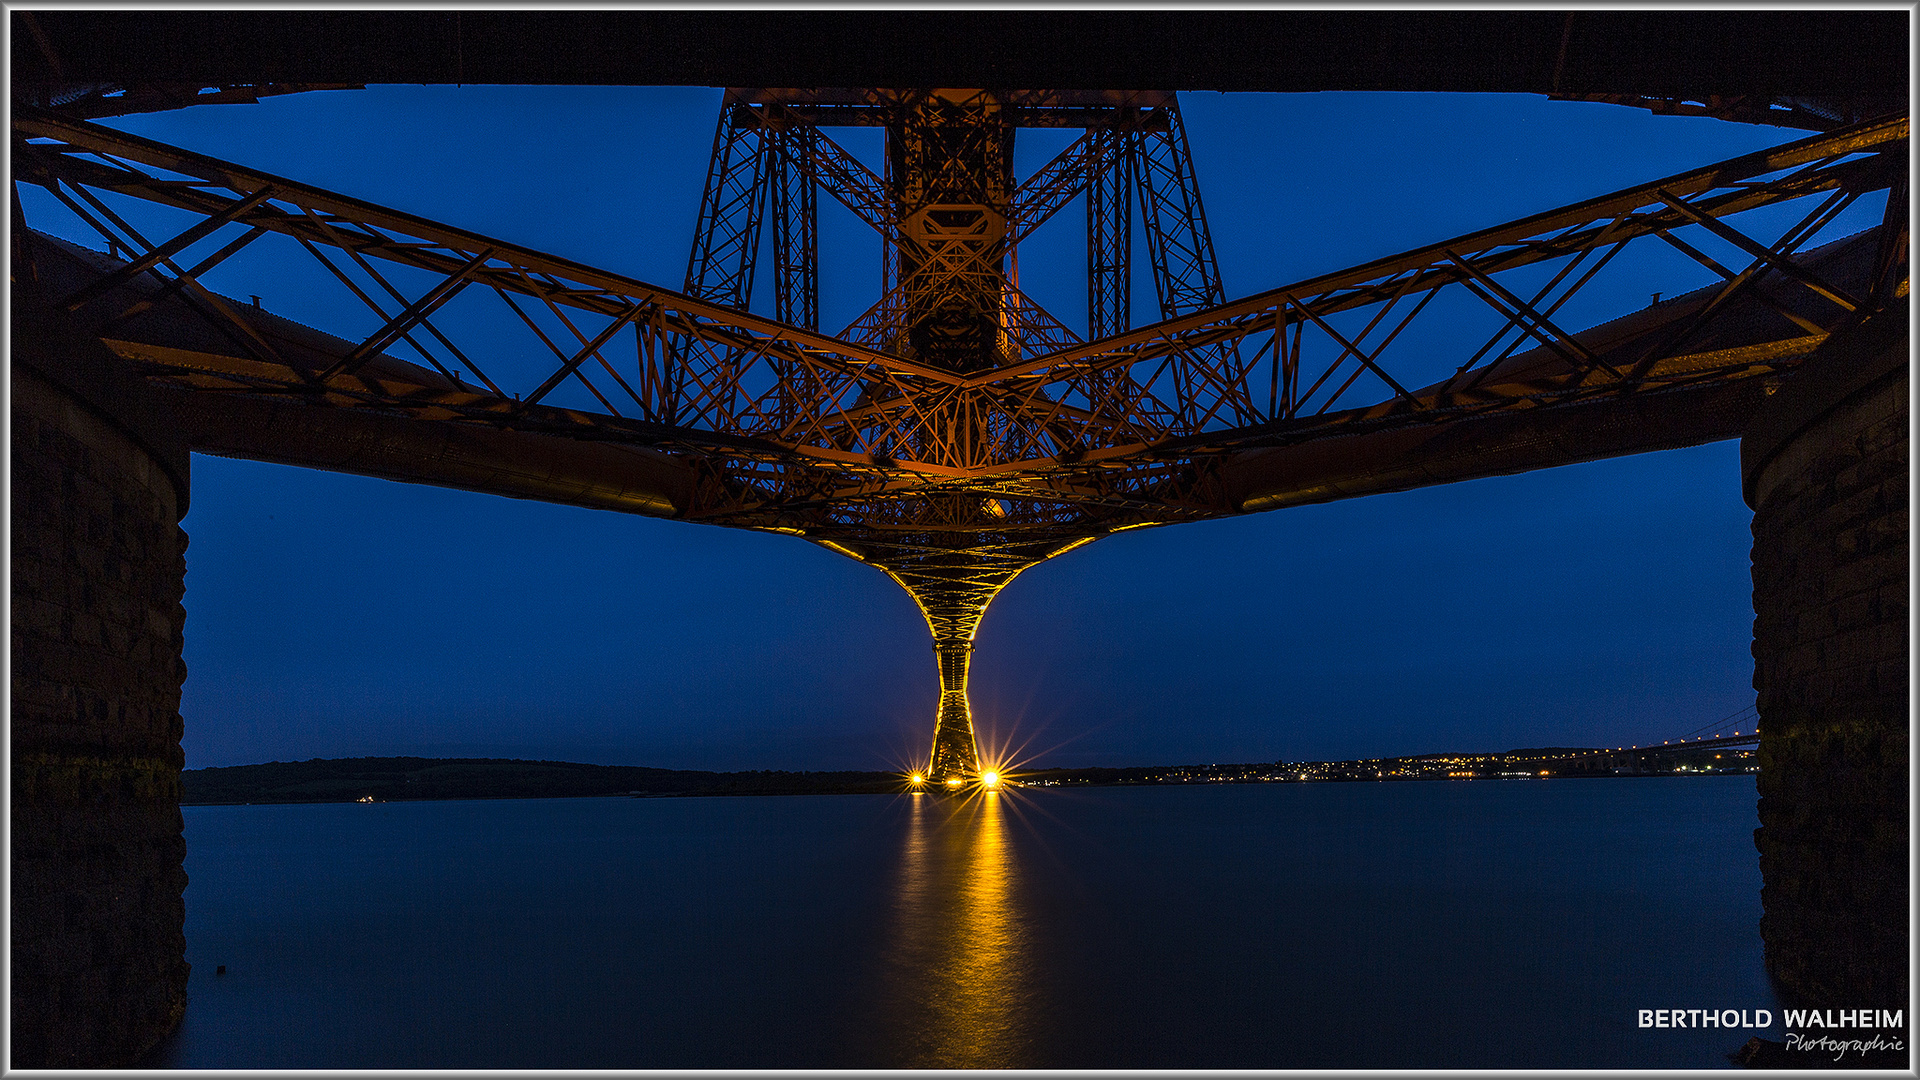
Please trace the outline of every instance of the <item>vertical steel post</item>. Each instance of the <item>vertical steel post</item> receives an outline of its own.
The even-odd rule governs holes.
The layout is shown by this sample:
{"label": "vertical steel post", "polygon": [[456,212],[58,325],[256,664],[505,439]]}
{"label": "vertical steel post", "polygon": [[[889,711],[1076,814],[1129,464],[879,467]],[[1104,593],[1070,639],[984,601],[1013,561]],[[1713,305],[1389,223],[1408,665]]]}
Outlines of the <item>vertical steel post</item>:
{"label": "vertical steel post", "polygon": [[777,320],[812,330],[819,328],[817,248],[817,181],[812,142],[804,133],[787,125],[773,134],[771,191],[774,226],[774,283]]}
{"label": "vertical steel post", "polygon": [[1097,340],[1124,332],[1130,327],[1131,212],[1135,188],[1133,143],[1137,138],[1132,132],[1116,126],[1098,134],[1090,159],[1090,174],[1086,197],[1088,252],[1089,340]]}
{"label": "vertical steel post", "polygon": [[688,265],[684,292],[696,298],[746,311],[750,303],[765,195],[768,151],[767,128],[750,105],[732,100],[730,93],[721,110]]}
{"label": "vertical steel post", "polygon": [[1151,130],[1143,131],[1135,143],[1144,228],[1163,320],[1223,304],[1225,296],[1177,103],[1170,100],[1157,111]]}

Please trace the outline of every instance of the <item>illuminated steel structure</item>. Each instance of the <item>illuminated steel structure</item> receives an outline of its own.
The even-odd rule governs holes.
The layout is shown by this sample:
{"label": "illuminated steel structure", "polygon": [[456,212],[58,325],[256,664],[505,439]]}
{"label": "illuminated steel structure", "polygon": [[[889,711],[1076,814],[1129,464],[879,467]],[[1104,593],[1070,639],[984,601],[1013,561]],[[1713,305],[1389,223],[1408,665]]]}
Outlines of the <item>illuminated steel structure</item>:
{"label": "illuminated steel structure", "polygon": [[[800,536],[886,572],[915,598],[931,627],[942,687],[928,776],[940,784],[981,770],[965,686],[973,639],[991,598],[1027,567],[1118,530],[1196,520],[1733,437],[1756,402],[1832,333],[1906,295],[1907,118],[1883,117],[1236,301],[1225,300],[1176,97],[1170,92],[732,89],[724,98],[683,291],[673,291],[46,111],[15,112],[14,181],[43,188],[108,241],[103,255],[32,232],[15,193],[15,291],[77,320],[153,384],[176,389],[180,419],[197,449]],[[269,235],[292,257],[310,256],[372,313],[372,332],[336,338],[217,294],[198,279]],[[824,192],[882,235],[880,299],[838,334],[819,329],[818,210]],[[1088,341],[1019,289],[1018,244],[1076,198],[1087,213]],[[1678,251],[1713,280],[1582,332],[1565,329],[1568,307],[1626,246],[1651,243]],[[1015,131],[1045,125],[1083,133],[1030,178],[1013,172]],[[1134,237],[1142,238],[1159,306],[1153,324],[1134,329],[1129,295]],[[530,350],[502,350],[461,311],[495,303],[527,330]],[[826,134],[846,124],[885,129],[885,166],[876,174]],[[185,210],[172,237],[153,240],[114,206],[128,199]],[[1434,342],[1422,328],[1464,309],[1487,317],[1487,336]],[[1888,192],[1878,225],[1848,237],[1830,228],[1862,196]],[[749,313],[761,253],[771,254],[774,318]]]}
{"label": "illuminated steel structure", "polygon": [[[1069,202],[1086,193],[1090,326],[1099,338],[1128,329],[1130,210],[1139,202],[1163,318],[1199,311],[1225,300],[1175,99],[1172,93],[992,92],[981,90],[728,90],[723,102],[686,281],[687,295],[745,311],[750,303],[764,218],[771,218],[776,318],[818,330],[817,192],[823,187],[882,237],[881,296],[836,336],[963,378],[1081,344],[1080,337],[1018,288],[1017,244]],[[941,692],[929,766],[935,781],[979,772],[979,756],[967,692],[969,660],[978,625],[993,596],[1022,570],[1085,539],[1085,512],[1045,494],[973,480],[1015,455],[1059,454],[1044,419],[1002,407],[990,397],[948,391],[914,402],[902,395],[859,402],[873,417],[835,432],[843,446],[863,441],[877,457],[915,463],[924,477],[905,489],[875,490],[804,526],[810,535],[838,526],[835,549],[881,568],[912,595],[930,625]],[[1022,184],[1013,175],[1014,138],[1021,127],[1073,127],[1085,133]],[[884,175],[877,175],[830,138],[824,127],[872,125],[885,130]],[[684,339],[677,352],[702,364],[727,363],[727,349]],[[912,410],[907,426],[879,418]]]}

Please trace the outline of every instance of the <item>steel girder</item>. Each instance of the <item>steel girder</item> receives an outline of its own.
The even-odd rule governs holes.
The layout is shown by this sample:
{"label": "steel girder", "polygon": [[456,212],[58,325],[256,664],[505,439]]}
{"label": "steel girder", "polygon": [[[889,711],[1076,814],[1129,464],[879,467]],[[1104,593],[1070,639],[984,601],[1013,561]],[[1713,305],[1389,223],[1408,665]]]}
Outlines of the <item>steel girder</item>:
{"label": "steel girder", "polygon": [[721,108],[685,281],[686,295],[745,312],[750,303],[768,188],[769,159],[774,156],[769,130],[738,107]]}
{"label": "steel girder", "polygon": [[[1154,506],[1164,490],[1168,454],[1209,453],[1607,397],[1705,377],[1670,362],[1705,352],[1714,324],[1745,301],[1758,302],[1800,329],[1746,326],[1756,342],[1823,335],[1860,304],[1796,265],[1795,255],[1847,201],[1903,180],[1904,117],[1825,135],[1105,339],[964,374],[825,336],[86,124],[22,116],[15,178],[52,189],[133,258],[66,304],[97,311],[102,297],[141,278],[199,307],[238,340],[227,351],[279,369],[250,376],[264,391],[317,394],[316,400],[496,425],[537,425],[565,433],[737,456],[744,478],[772,477],[750,501],[764,517],[954,486],[997,497],[1018,492],[1074,505]],[[348,356],[302,371],[250,337],[241,314],[197,284],[197,277],[268,232],[289,237],[341,276],[342,262],[377,274],[377,265],[404,265],[432,276],[430,288],[351,288],[384,322]],[[1727,280],[1674,342],[1641,342],[1640,354],[1605,360],[1552,318],[1613,250],[1653,239],[1691,253]],[[1423,394],[1397,379],[1389,347],[1428,299],[1446,289],[1475,296],[1503,320],[1496,339]],[[522,319],[553,360],[510,383],[496,378],[435,325],[434,312],[458,291],[493,293]],[[1802,228],[1767,244],[1743,239],[1751,260],[1729,270],[1687,240],[1743,210],[1813,196],[1822,202]],[[331,384],[396,344],[414,350],[450,384],[395,397]],[[152,244],[124,227],[97,194],[106,191],[190,210],[200,221],[172,239]],[[1239,379],[1197,363],[1184,393],[1163,376],[1168,365],[1228,342],[1253,358]],[[1551,289],[1527,298],[1499,283],[1511,270],[1562,263]],[[549,417],[537,408],[564,381],[608,405]],[[1500,388],[1524,345],[1559,362],[1523,387]],[[939,407],[962,405],[989,422],[984,438],[941,432]],[[660,345],[677,334],[709,345],[708,356],[669,360]],[[212,246],[217,233],[234,239],[191,268],[174,261],[187,248]],[[1371,325],[1341,330],[1335,316],[1372,310]],[[634,341],[627,360],[608,356],[616,333]],[[1742,377],[1749,368],[1730,362],[1713,377]],[[1360,398],[1369,382],[1387,393]]]}
{"label": "steel girder", "polygon": [[[1013,333],[1022,303],[999,262],[1005,246],[1083,191],[1101,206],[1106,256],[1089,258],[1112,292],[1124,251],[1116,211],[1130,180],[1113,176],[1130,137],[1179,154],[1171,97],[1108,102],[879,91],[849,102],[771,98],[722,120],[704,218],[712,231],[684,295],[83,122],[24,112],[15,118],[15,182],[41,185],[96,229],[119,256],[79,258],[86,279],[50,299],[157,381],[209,402],[236,399],[660,450],[693,477],[660,505],[689,520],[798,533],[892,573],[926,608],[943,669],[943,700],[964,700],[964,652],[992,595],[1027,566],[1109,532],[1358,493],[1371,481],[1351,471],[1303,485],[1298,457],[1323,444],[1383,446],[1377,491],[1724,436],[1725,422],[1688,418],[1688,402],[1718,401],[1721,416],[1798,362],[1838,327],[1905,295],[1905,116],[1860,124],[1131,331],[1116,303],[1088,344]],[[897,271],[874,319],[839,338],[746,313],[758,209],[772,200],[789,317],[804,310],[805,191],[819,184],[889,236]],[[377,330],[348,340],[296,335],[199,283],[200,277],[269,234],[312,257],[375,315]],[[1721,281],[1592,330],[1569,334],[1555,317],[1628,243],[1659,243],[1681,252]],[[1134,193],[1152,187],[1162,251],[1203,252],[1189,165],[1134,154]],[[1022,108],[1057,123],[1107,120],[1022,185],[996,165]],[[827,140],[816,121],[882,122],[919,113],[918,142],[877,178]],[[1436,378],[1432,345],[1405,349],[1415,318],[1451,297],[1492,314],[1495,332],[1475,351],[1470,341]],[[963,313],[1001,304],[991,349],[910,357],[913,320],[939,319],[955,296]],[[491,359],[444,313],[489,296],[526,326],[534,350]],[[1894,190],[1878,232],[1832,242],[1827,225],[1863,194]],[[186,211],[185,228],[151,241],[113,207],[126,197]],[[1813,208],[1782,234],[1742,231],[1737,214],[1798,201]],[[1207,271],[1160,275],[1162,301],[1207,290]],[[1657,435],[1588,421],[1609,414],[1657,417]],[[1590,429],[1606,433],[1539,451],[1539,433]],[[1505,431],[1537,449],[1509,456],[1476,434]],[[15,263],[32,258],[17,194]],[[958,190],[981,196],[973,203],[935,202]],[[192,312],[200,330],[181,333],[179,313]],[[776,136],[766,117],[792,114]]]}
{"label": "steel girder", "polygon": [[687,295],[746,312],[750,305],[764,219],[772,217],[775,317],[780,322],[818,331],[817,195],[820,179],[816,172],[813,140],[773,109],[771,117],[729,98],[721,110],[690,256],[685,291]]}
{"label": "steel girder", "polygon": [[1110,128],[1090,133],[1095,139],[1089,163],[1086,204],[1088,249],[1089,339],[1099,340],[1125,332],[1131,327],[1131,243],[1135,153],[1131,153],[1132,134],[1122,129]]}
{"label": "steel girder", "polygon": [[1734,122],[1826,131],[1861,122],[1886,113],[1886,99],[1869,96],[1781,96],[1757,94],[1699,94],[1691,96],[1658,96],[1621,92],[1617,93],[1548,93],[1552,100],[1581,101],[1641,108],[1660,115],[1704,116]]}
{"label": "steel girder", "polygon": [[1226,300],[1186,137],[1176,104],[1170,101],[1160,112],[1165,121],[1163,129],[1138,133],[1129,146],[1135,158],[1145,235],[1163,319],[1170,319],[1213,308]]}
{"label": "steel girder", "polygon": [[818,295],[818,179],[812,140],[789,128],[775,144],[777,151],[770,186],[774,226],[774,255],[775,319],[816,332],[819,328]]}
{"label": "steel girder", "polygon": [[141,113],[165,111],[206,104],[255,104],[262,98],[326,90],[365,89],[362,83],[226,83],[211,86],[197,82],[136,82],[123,85],[116,82],[66,82],[55,85],[27,89],[21,98],[32,107],[57,110],[61,115],[88,120]]}
{"label": "steel girder", "polygon": [[[696,266],[711,268],[710,251],[740,252],[711,275],[723,287],[701,292],[690,270],[688,292],[745,309],[749,300],[758,198],[744,195],[765,177],[767,149],[780,137],[825,165],[844,203],[881,234],[885,253],[881,298],[840,335],[963,375],[1078,344],[1079,338],[1018,289],[1018,243],[1073,199],[1086,192],[1095,330],[1124,330],[1132,203],[1139,201],[1163,315],[1186,314],[1224,299],[1176,102],[1171,95],[1114,101],[1094,97],[1073,101],[1086,132],[1023,183],[1014,183],[1011,150],[1020,118],[1060,124],[1059,102],[965,89],[889,94],[735,89],[726,94],[694,253]],[[1023,569],[1061,547],[1059,541],[985,534],[978,526],[993,515],[1027,526],[1064,523],[1029,501],[1010,515],[1007,500],[970,493],[924,492],[865,509],[858,548],[834,541],[833,547],[881,567],[915,598],[932,632],[942,687],[929,768],[936,781],[975,769],[979,760],[965,688],[972,638],[993,595]],[[904,456],[962,467],[987,464],[1014,431],[993,406],[951,395],[921,404],[921,422],[903,441]],[[877,177],[820,131],[821,122],[846,122],[852,109],[885,126],[885,176]],[[951,543],[954,528],[969,533],[963,548]],[[759,156],[737,149],[758,138]],[[731,215],[705,207],[738,207]],[[781,241],[775,259],[793,246]]]}

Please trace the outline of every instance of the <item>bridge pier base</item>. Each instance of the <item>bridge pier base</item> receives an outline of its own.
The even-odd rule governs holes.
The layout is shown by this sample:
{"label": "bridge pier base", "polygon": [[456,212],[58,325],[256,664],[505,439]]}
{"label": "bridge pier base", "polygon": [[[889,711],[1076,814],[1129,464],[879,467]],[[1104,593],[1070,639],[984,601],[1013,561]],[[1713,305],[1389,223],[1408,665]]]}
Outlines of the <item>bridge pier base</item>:
{"label": "bridge pier base", "polygon": [[941,688],[928,774],[933,783],[943,784],[952,779],[970,780],[981,771],[980,758],[967,689],[967,681],[973,645],[970,640],[935,640],[934,647],[938,664]]}
{"label": "bridge pier base", "polygon": [[1903,309],[1838,333],[1761,406],[1742,441],[1745,498],[1753,509],[1754,675],[1760,718],[1759,829],[1755,831],[1764,883],[1761,929],[1768,969],[1783,991],[1815,1007],[1905,1008],[1908,990],[1908,322]]}
{"label": "bridge pier base", "polygon": [[176,524],[187,507],[188,454],[143,386],[99,345],[21,300],[31,285],[17,273],[11,363],[12,536],[11,1009],[11,1064],[26,1068],[121,1066],[135,1062],[176,1025],[184,1012],[188,967],[184,953],[184,846],[179,798],[185,533]]}
{"label": "bridge pier base", "polygon": [[1045,559],[1086,542],[1079,538],[1064,544],[1056,539],[1035,544],[1000,544],[984,551],[952,551],[934,554],[912,549],[902,558],[854,556],[883,570],[912,597],[928,623],[939,676],[939,696],[932,743],[926,767],[926,778],[938,788],[965,787],[979,780],[983,767],[968,694],[968,679],[975,635],[993,598],[1020,573]]}

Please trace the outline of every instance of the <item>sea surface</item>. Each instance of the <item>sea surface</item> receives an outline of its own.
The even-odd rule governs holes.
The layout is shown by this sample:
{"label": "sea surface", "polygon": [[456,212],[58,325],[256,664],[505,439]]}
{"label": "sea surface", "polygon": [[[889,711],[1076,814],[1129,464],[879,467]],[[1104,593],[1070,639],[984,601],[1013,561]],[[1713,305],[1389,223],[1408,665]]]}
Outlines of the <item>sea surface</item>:
{"label": "sea surface", "polygon": [[[1740,776],[1034,789],[960,799],[943,795],[564,799],[186,808],[188,1012],[150,1065],[195,1068],[1549,1068],[1731,1067],[1726,1055],[1757,1033],[1779,1039],[1779,1008],[1762,970],[1754,779]],[[1637,1011],[1656,1008],[1772,1010],[1770,1030],[1639,1028]]]}

